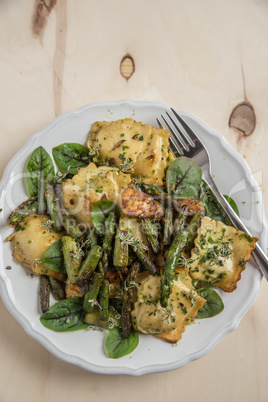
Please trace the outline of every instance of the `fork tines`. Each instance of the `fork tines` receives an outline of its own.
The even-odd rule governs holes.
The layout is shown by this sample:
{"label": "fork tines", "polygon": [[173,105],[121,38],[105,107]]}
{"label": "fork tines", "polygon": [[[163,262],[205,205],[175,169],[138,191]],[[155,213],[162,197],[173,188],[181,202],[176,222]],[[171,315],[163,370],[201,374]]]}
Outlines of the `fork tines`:
{"label": "fork tines", "polygon": [[[190,127],[172,107],[171,110],[174,116],[173,118],[170,113],[166,111],[167,119],[162,114],[161,117],[164,123],[171,135],[170,138],[170,142],[171,148],[175,156],[179,156],[186,155],[193,152],[191,149],[196,147],[197,143],[197,137]],[[163,124],[162,124],[157,117],[158,126],[164,128]]]}

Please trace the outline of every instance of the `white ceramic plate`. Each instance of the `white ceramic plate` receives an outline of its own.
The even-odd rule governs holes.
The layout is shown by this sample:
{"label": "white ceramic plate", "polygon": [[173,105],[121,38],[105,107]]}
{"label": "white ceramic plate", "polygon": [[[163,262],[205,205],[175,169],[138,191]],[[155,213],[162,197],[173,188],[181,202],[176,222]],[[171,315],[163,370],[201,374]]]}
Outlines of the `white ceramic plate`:
{"label": "white ceramic plate", "polygon": [[[23,183],[22,176],[28,159],[35,148],[41,144],[50,154],[53,147],[64,142],[77,142],[85,144],[90,127],[97,120],[114,120],[127,117],[157,126],[156,118],[171,107],[161,103],[130,101],[106,102],[88,105],[58,117],[46,127],[31,137],[26,144],[9,163],[4,173],[0,188],[0,208],[2,208],[0,227],[1,240],[0,245],[0,287],[2,299],[11,313],[28,333],[54,355],[68,362],[97,373],[139,375],[176,369],[208,353],[226,334],[235,329],[256,298],[260,287],[261,275],[252,259],[247,265],[236,291],[230,294],[219,291],[225,305],[224,311],[218,316],[203,320],[196,320],[196,324],[188,327],[176,347],[152,336],[140,335],[140,341],[137,348],[132,354],[116,360],[107,358],[103,349],[106,332],[87,330],[65,333],[56,333],[43,327],[39,320],[40,315],[38,294],[39,288],[39,281],[37,277],[31,278],[30,273],[12,258],[10,244],[4,240],[12,231],[7,225],[7,218],[10,212],[28,197]],[[244,223],[251,229],[253,234],[258,236],[263,247],[267,240],[266,223],[263,211],[261,191],[252,178],[251,173],[244,159],[228,145],[224,138],[196,117],[188,113],[179,111],[198,133],[210,152],[215,181],[222,192],[233,197],[237,203]],[[12,270],[7,270],[6,266],[11,266]]]}

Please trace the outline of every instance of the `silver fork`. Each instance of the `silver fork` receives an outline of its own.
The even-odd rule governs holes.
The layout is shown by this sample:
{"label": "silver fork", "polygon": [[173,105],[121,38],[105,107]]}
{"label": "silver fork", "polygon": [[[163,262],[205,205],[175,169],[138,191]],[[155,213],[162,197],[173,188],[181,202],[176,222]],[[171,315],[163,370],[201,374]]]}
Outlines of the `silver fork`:
{"label": "silver fork", "polygon": [[[166,112],[166,116],[160,115],[164,123],[164,126],[158,118],[157,121],[160,127],[166,126],[171,133],[170,142],[170,146],[172,151],[176,157],[185,156],[193,159],[197,162],[201,169],[203,174],[203,178],[208,185],[236,228],[245,232],[251,235],[246,227],[234,211],[218,189],[211,175],[210,160],[208,152],[205,146],[191,128],[179,114],[172,108],[171,109],[172,115],[170,112]],[[254,258],[264,277],[268,280],[268,258],[257,243],[253,253]]]}

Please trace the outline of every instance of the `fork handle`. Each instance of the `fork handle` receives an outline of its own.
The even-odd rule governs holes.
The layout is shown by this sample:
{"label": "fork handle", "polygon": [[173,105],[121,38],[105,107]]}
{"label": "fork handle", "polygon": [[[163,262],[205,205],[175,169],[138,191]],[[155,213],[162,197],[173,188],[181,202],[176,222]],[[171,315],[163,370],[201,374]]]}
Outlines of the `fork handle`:
{"label": "fork handle", "polygon": [[[247,233],[251,236],[250,232],[248,230],[244,224],[241,220],[233,210],[222,194],[221,194],[213,180],[209,175],[205,180],[209,186],[222,207],[225,211],[236,228],[243,231]],[[268,258],[257,242],[255,248],[252,252],[254,259],[266,280],[268,281]]]}

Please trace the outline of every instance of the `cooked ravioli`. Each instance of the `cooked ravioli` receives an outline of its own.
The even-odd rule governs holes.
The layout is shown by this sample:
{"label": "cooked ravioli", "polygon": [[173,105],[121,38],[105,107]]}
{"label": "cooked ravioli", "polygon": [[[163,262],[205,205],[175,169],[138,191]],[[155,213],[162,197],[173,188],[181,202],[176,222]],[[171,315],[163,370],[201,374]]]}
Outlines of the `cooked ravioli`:
{"label": "cooked ravioli", "polygon": [[23,219],[23,220],[20,224],[20,229],[10,236],[10,240],[12,241],[13,251],[13,257],[25,266],[31,269],[36,274],[45,274],[61,280],[65,278],[64,274],[50,270],[41,261],[46,250],[56,241],[62,237],[62,233],[56,233],[53,229],[49,229],[46,222],[50,219],[48,215],[41,215],[33,214]]}
{"label": "cooked ravioli", "polygon": [[130,162],[129,166],[133,171],[133,176],[142,176],[144,182],[148,184],[157,184],[162,185],[167,165],[174,159],[169,150],[169,138],[170,134],[167,130],[161,129],[157,129],[148,124],[144,124],[137,122],[130,118],[126,118],[112,122],[95,122],[90,132],[87,145],[89,149],[94,148],[98,149],[100,155],[98,161],[105,160],[121,169],[126,162]]}
{"label": "cooked ravioli", "polygon": [[77,174],[62,184],[63,192],[63,206],[73,214],[78,222],[87,225],[91,225],[91,205],[102,199],[107,199],[121,205],[121,195],[122,189],[126,187],[131,182],[131,178],[129,174],[122,173],[118,168],[103,166],[97,167],[94,163],[90,163],[87,167],[79,169]]}
{"label": "cooked ravioli", "polygon": [[192,285],[191,279],[186,270],[179,269],[176,275],[172,292],[168,300],[168,304],[166,308],[162,307],[158,298],[160,290],[160,277],[149,275],[142,279],[132,314],[132,321],[134,328],[146,334],[152,334],[164,339],[169,342],[174,343],[179,341],[188,324],[192,321],[201,307],[205,304],[206,300],[197,294]]}
{"label": "cooked ravioli", "polygon": [[255,246],[257,238],[251,237],[245,233],[231,226],[228,226],[219,221],[215,221],[205,216],[201,221],[201,225],[197,233],[197,237],[195,241],[195,246],[192,251],[191,256],[192,263],[190,265],[190,274],[192,278],[200,281],[204,281],[221,288],[227,292],[231,292],[236,289],[238,280],[241,278],[241,273],[245,268],[246,262],[250,259],[250,255]]}

